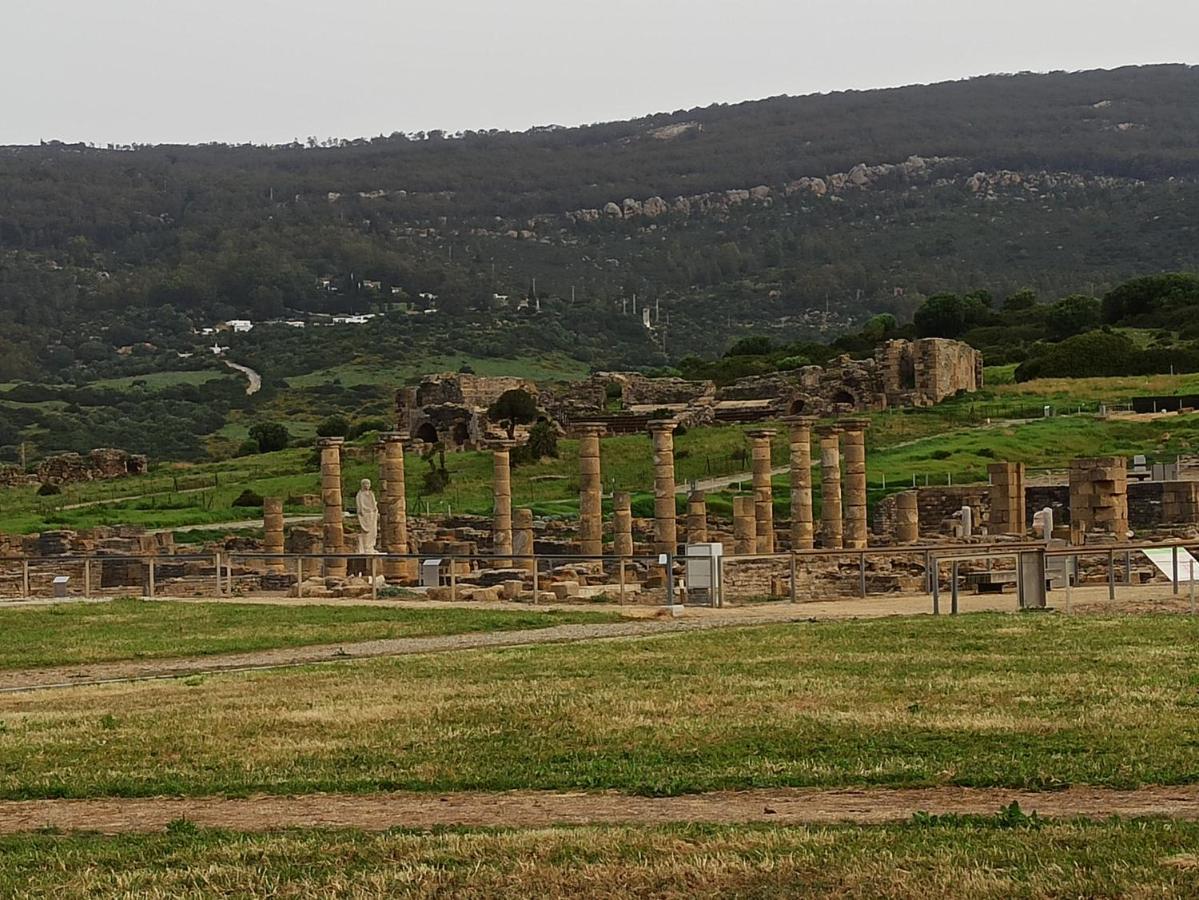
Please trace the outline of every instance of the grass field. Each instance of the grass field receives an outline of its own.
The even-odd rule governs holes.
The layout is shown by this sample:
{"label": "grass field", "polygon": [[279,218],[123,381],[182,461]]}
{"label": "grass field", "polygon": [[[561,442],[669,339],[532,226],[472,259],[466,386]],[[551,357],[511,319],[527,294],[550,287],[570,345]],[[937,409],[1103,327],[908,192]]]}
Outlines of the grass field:
{"label": "grass field", "polygon": [[513,376],[542,381],[582,379],[588,374],[588,367],[579,361],[556,355],[507,359],[448,355],[429,358],[415,357],[384,366],[378,363],[347,363],[338,367],[287,378],[288,385],[293,388],[305,388],[335,382],[347,387],[365,384],[397,388],[426,374],[440,372],[456,372],[466,365],[480,376]]}
{"label": "grass field", "polygon": [[584,611],[495,611],[454,608],[416,609],[354,605],[264,605],[221,602],[201,603],[123,599],[101,603],[72,603],[38,608],[0,609],[0,670],[120,660],[202,655],[340,642],[538,628],[562,624],[619,621],[619,615]]}
{"label": "grass field", "polygon": [[414,790],[604,789],[663,794],[748,787],[964,785],[1048,789],[1072,783],[1115,787],[1199,781],[1199,622],[1183,616],[1066,619],[978,614],[949,619],[917,618],[745,628],[655,638],[386,659],[175,682],[104,686],[0,697],[0,797],[204,795],[213,793]]}
{"label": "grass field", "polygon": [[35,835],[0,838],[0,895],[69,897],[118,896],[148,897],[277,896],[301,898],[423,896],[488,897],[740,896],[755,897],[799,896],[863,898],[1192,897],[1199,893],[1199,825],[1155,820],[1013,823],[1006,817],[970,820],[931,820],[891,827],[588,827],[509,831],[396,831],[380,834],[311,830],[251,835],[193,829],[182,821],[165,836]]}

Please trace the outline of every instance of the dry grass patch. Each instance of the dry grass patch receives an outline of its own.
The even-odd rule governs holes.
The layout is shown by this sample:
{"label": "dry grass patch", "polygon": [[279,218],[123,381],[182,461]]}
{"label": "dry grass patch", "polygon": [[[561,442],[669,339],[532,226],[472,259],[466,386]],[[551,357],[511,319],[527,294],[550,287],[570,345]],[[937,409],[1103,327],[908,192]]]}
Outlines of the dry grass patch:
{"label": "dry grass patch", "polygon": [[924,785],[943,784],[1048,788],[1072,782],[1125,786],[1199,781],[1199,623],[1183,617],[1140,617],[1121,620],[981,615],[788,625],[681,634],[642,639],[374,660],[292,670],[207,677],[201,683],[169,682],[94,687],[0,697],[0,795],[11,797],[458,789],[604,789],[664,793],[760,786]]}
{"label": "dry grass patch", "polygon": [[344,831],[297,831],[250,835],[195,830],[182,822],[167,835],[118,837],[35,835],[0,839],[0,893],[62,897],[133,895],[141,897],[278,896],[301,898],[421,896],[662,897],[768,896],[948,898],[1123,896],[1190,897],[1199,893],[1199,869],[1177,861],[1192,859],[1198,825],[1158,821],[1087,823],[1020,822],[999,816],[972,820],[929,820],[904,826],[796,828],[752,827],[560,828],[517,831],[446,830],[369,835]]}

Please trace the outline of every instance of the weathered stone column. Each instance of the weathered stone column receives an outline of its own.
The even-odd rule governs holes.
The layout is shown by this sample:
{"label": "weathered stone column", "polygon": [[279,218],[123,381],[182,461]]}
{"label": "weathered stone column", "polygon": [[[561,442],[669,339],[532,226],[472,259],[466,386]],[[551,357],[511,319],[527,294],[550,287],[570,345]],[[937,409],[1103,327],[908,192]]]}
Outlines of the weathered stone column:
{"label": "weathered stone column", "polygon": [[1127,499],[1127,460],[1122,457],[1077,458],[1071,461],[1069,475],[1071,544],[1083,544],[1089,531],[1107,532],[1119,540],[1127,539],[1129,530],[1129,519]]}
{"label": "weathered stone column", "polygon": [[515,441],[502,440],[492,443],[493,457],[493,507],[492,548],[497,557],[490,565],[499,568],[506,568],[512,565],[513,535],[512,497],[510,475],[510,450]]}
{"label": "weathered stone column", "polygon": [[580,552],[586,556],[601,556],[603,552],[602,486],[600,440],[605,430],[604,426],[595,424],[580,425],[579,461],[580,483],[579,526]]}
{"label": "weathered stone column", "polygon": [[756,520],[755,507],[755,498],[751,496],[735,496],[733,500],[733,516],[734,552],[738,555],[754,554],[757,550]]}
{"label": "weathered stone column", "polygon": [[648,424],[653,442],[655,505],[655,553],[676,553],[678,544],[677,535],[673,433],[678,423],[672,420],[655,420]]}
{"label": "weathered stone column", "polygon": [[687,514],[687,532],[686,539],[688,543],[702,543],[707,542],[707,518],[706,497],[704,491],[696,490],[690,493],[688,497]]}
{"label": "weathered stone column", "polygon": [[[341,449],[344,442],[342,437],[318,438],[317,445],[320,455],[323,514],[322,550],[326,553],[344,553],[344,516],[342,496]],[[325,576],[344,577],[347,571],[347,560],[343,558],[326,558],[324,565]]]}
{"label": "weathered stone column", "polygon": [[751,442],[753,487],[755,502],[756,539],[758,553],[774,553],[775,541],[773,519],[773,499],[771,475],[771,440],[776,433],[772,430],[756,430],[748,433]]}
{"label": "weathered stone column", "polygon": [[919,525],[918,492],[914,490],[896,494],[896,540],[901,543],[913,543],[919,540]]}
{"label": "weathered stone column", "polygon": [[1026,531],[1025,469],[1024,463],[1001,462],[990,464],[988,468],[991,483],[990,490],[990,533],[1024,535]]}
{"label": "weathered stone column", "polygon": [[822,477],[821,491],[822,521],[821,544],[824,549],[841,549],[843,545],[843,535],[839,435],[840,430],[836,425],[820,428],[821,471]]}
{"label": "weathered stone column", "polygon": [[[265,497],[263,501],[264,529],[264,551],[271,554],[282,554],[284,550],[284,527],[283,500],[279,497]],[[274,572],[285,572],[285,561],[281,559],[269,559],[267,563],[267,570]]]}
{"label": "weathered stone column", "polygon": [[634,548],[632,525],[631,494],[627,492],[613,492],[613,551],[616,556],[627,558],[633,556]]}
{"label": "weathered stone column", "polygon": [[[382,499],[380,510],[383,549],[386,554],[407,554],[409,550],[406,504],[404,437],[400,432],[389,432],[382,435],[381,484]],[[397,579],[415,577],[416,560],[385,559],[383,565],[384,577]]]}
{"label": "weathered stone column", "polygon": [[845,473],[844,486],[844,547],[863,550],[868,544],[868,529],[867,506],[868,490],[866,469],[865,431],[869,426],[869,419],[847,419],[840,422],[844,430],[842,440]]}
{"label": "weathered stone column", "polygon": [[513,511],[512,518],[512,544],[511,549],[514,556],[515,567],[523,569],[530,572],[534,570],[534,545],[533,514],[531,509],[520,508]]}
{"label": "weathered stone column", "polygon": [[814,540],[811,465],[811,430],[816,420],[812,417],[794,416],[784,420],[789,426],[790,459],[791,545],[793,550],[808,550],[813,548]]}

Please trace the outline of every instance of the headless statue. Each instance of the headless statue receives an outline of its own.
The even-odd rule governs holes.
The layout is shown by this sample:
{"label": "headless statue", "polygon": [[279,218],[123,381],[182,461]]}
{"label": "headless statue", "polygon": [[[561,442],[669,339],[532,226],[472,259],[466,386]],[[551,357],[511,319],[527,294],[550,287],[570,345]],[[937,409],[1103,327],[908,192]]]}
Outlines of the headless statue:
{"label": "headless statue", "polygon": [[357,517],[361,531],[358,537],[358,553],[373,554],[379,552],[377,548],[379,524],[379,515],[376,497],[371,489],[371,483],[369,479],[362,479],[361,487],[356,496]]}

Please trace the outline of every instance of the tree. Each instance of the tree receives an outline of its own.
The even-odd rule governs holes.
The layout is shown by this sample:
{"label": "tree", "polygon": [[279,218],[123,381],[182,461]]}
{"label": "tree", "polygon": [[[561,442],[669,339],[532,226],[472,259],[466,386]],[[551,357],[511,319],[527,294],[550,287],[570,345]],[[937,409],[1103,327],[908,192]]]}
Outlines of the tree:
{"label": "tree", "polygon": [[318,425],[317,434],[320,437],[345,437],[349,431],[350,425],[346,417],[339,414],[335,414],[325,419]]}
{"label": "tree", "polygon": [[559,454],[557,441],[558,437],[557,430],[552,424],[546,421],[540,421],[530,431],[527,445],[528,455],[533,462],[545,458],[557,458]]}
{"label": "tree", "polygon": [[1005,312],[1013,312],[1024,311],[1032,309],[1037,305],[1037,295],[1035,291],[1028,288],[1024,288],[1009,295],[1004,301],[1003,308]]}
{"label": "tree", "polygon": [[992,322],[993,315],[983,297],[975,293],[962,297],[948,293],[940,293],[930,297],[914,314],[914,323],[919,337],[930,337],[959,338],[974,327]]}
{"label": "tree", "polygon": [[1046,322],[1050,337],[1055,340],[1060,340],[1095,329],[1099,326],[1102,312],[1100,300],[1081,294],[1073,294],[1048,307],[1046,311]]}
{"label": "tree", "polygon": [[249,429],[249,438],[257,444],[258,452],[266,453],[286,449],[290,441],[290,435],[286,427],[279,423],[267,422],[256,424]]}
{"label": "tree", "polygon": [[524,390],[517,388],[506,390],[488,409],[488,416],[492,421],[504,423],[510,439],[514,438],[516,425],[533,423],[539,414],[536,400]]}

